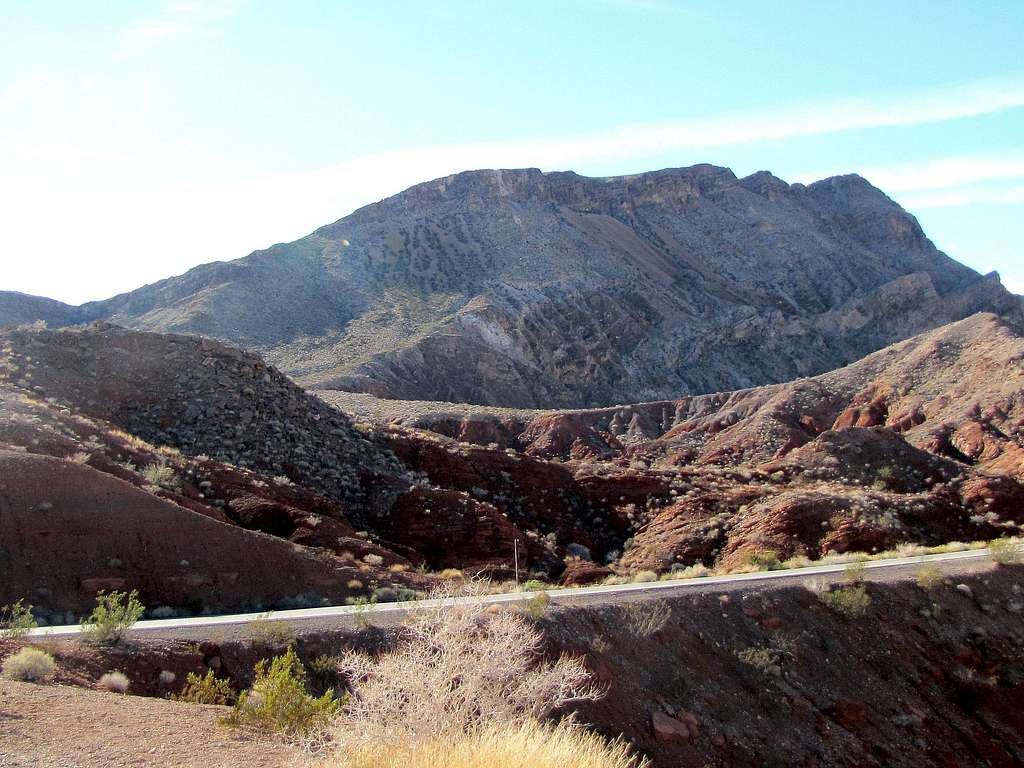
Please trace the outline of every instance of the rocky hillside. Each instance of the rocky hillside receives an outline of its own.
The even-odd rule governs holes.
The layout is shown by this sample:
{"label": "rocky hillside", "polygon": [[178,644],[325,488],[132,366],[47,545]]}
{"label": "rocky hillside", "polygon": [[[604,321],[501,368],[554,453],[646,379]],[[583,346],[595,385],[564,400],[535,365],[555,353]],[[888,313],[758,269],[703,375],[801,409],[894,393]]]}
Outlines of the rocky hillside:
{"label": "rocky hillside", "polygon": [[[332,602],[425,587],[444,569],[459,568],[510,580],[515,549],[525,574],[572,584],[631,577],[639,570],[667,571],[697,564],[726,570],[748,565],[752,555],[771,549],[780,559],[989,538],[1016,531],[1024,519],[1024,485],[1021,473],[1024,338],[1015,326],[993,315],[980,315],[881,351],[842,371],[786,385],[630,407],[561,413],[421,417],[409,424],[360,424],[294,383],[259,357],[208,339],[131,331],[104,324],[69,330],[26,328],[0,332],[0,564],[11,564],[0,583],[0,604],[22,598],[56,612],[80,611],[100,588],[140,587],[148,603],[183,611]],[[62,551],[59,566],[38,567]]]}
{"label": "rocky hillside", "polygon": [[1006,292],[994,275],[982,277],[936,250],[913,218],[861,177],[835,177],[808,186],[787,184],[764,171],[739,180],[729,169],[701,165],[624,177],[592,178],[533,170],[472,171],[426,183],[358,211],[293,243],[278,245],[233,262],[216,262],[118,297],[76,308],[14,294],[0,294],[0,324],[42,319],[57,324],[105,319],[138,329],[203,334],[259,350],[273,363],[306,385],[398,398],[551,408],[605,405],[743,388],[813,375],[847,364],[883,346],[983,310],[1024,321],[1021,299]]}

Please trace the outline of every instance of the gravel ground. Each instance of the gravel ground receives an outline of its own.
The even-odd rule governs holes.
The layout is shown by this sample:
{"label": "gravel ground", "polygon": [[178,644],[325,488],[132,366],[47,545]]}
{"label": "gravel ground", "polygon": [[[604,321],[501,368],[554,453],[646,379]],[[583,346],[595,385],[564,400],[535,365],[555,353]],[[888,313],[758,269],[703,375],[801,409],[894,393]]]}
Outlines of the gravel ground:
{"label": "gravel ground", "polygon": [[303,753],[280,745],[241,738],[217,724],[217,717],[227,711],[226,707],[192,705],[159,699],[114,694],[58,685],[41,685],[0,681],[0,768],[92,768],[98,766],[116,768],[160,766],[170,768],[298,768],[312,763]]}

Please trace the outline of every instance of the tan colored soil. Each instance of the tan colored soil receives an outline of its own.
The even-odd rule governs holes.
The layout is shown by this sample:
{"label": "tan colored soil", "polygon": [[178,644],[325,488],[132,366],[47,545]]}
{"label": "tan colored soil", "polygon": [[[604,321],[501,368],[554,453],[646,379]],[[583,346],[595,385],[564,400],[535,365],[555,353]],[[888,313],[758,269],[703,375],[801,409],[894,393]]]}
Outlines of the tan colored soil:
{"label": "tan colored soil", "polygon": [[0,768],[91,768],[95,766],[133,768],[258,768],[301,767],[309,762],[304,754],[284,746],[240,737],[218,725],[217,719],[227,708],[195,705],[150,698],[118,695],[58,685],[38,685],[0,681]]}

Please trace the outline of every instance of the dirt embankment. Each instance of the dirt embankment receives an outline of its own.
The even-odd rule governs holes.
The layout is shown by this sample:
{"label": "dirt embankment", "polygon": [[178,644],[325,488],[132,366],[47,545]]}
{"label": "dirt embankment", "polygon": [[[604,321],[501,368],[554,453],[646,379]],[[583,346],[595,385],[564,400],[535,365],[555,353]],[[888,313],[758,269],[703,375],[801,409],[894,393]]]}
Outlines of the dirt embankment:
{"label": "dirt embankment", "polygon": [[[602,701],[580,708],[577,716],[608,736],[623,734],[653,761],[655,768],[763,766],[1020,766],[1024,758],[1024,567],[1004,567],[923,588],[911,581],[867,584],[870,602],[863,616],[847,616],[824,604],[815,591],[800,587],[723,594],[709,593],[670,600],[552,610],[542,619],[552,652],[583,654],[608,693]],[[89,685],[108,669],[125,670],[136,693],[160,696],[179,688],[187,672],[213,668],[239,686],[247,685],[254,660],[272,651],[245,642],[212,640],[201,643],[148,642],[113,650],[84,649],[73,645],[55,646],[64,684]],[[340,633],[300,637],[299,648],[306,660],[339,652],[344,646],[385,647],[391,640],[388,630],[376,628],[358,634]],[[160,748],[174,712],[160,713],[140,699],[137,706],[150,714],[131,725],[139,743]],[[41,763],[52,745],[38,732],[13,743],[22,755],[37,754]],[[77,718],[83,728],[104,729],[112,726],[83,703]],[[24,717],[17,695],[4,698],[9,718]],[[214,765],[221,753],[212,740],[202,745]],[[160,686],[160,671],[175,671],[175,684]],[[338,685],[344,681],[316,676],[314,686]]]}

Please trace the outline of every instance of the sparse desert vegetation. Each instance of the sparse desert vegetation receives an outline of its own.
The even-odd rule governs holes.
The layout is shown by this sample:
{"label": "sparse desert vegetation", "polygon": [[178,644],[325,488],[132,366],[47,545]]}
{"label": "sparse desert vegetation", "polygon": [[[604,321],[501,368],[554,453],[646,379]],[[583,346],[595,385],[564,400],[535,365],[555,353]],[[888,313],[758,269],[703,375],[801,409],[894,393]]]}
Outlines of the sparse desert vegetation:
{"label": "sparse desert vegetation", "polygon": [[5,679],[16,681],[40,683],[49,681],[54,675],[56,666],[52,655],[41,649],[28,646],[5,658],[0,666],[0,672]]}
{"label": "sparse desert vegetation", "polygon": [[96,643],[119,643],[131,627],[141,618],[145,611],[145,606],[140,602],[137,589],[130,592],[111,591],[107,592],[102,590],[97,593],[96,607],[82,622],[82,636],[86,641]]}
{"label": "sparse desert vegetation", "polygon": [[32,606],[24,604],[23,600],[18,600],[12,604],[0,606],[0,639],[19,639],[27,635],[30,631],[38,626],[31,612]]}

